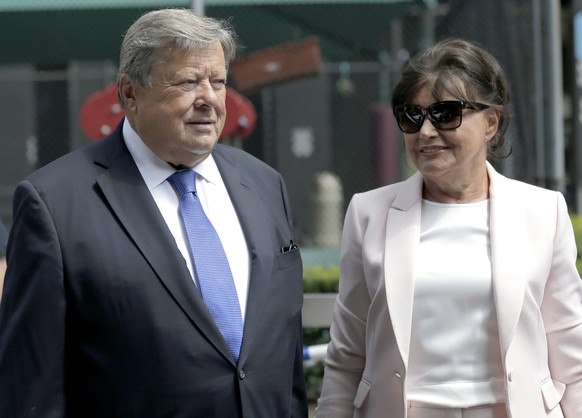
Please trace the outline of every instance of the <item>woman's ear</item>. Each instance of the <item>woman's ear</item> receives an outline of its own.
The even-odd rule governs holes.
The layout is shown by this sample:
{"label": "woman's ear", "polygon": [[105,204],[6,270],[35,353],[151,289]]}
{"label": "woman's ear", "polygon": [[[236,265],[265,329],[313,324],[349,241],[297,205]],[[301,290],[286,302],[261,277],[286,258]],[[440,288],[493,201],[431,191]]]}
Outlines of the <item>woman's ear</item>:
{"label": "woman's ear", "polygon": [[487,108],[489,109],[485,109],[487,125],[486,130],[486,134],[485,136],[487,141],[491,140],[495,135],[498,131],[500,118],[500,114],[498,110],[491,108]]}

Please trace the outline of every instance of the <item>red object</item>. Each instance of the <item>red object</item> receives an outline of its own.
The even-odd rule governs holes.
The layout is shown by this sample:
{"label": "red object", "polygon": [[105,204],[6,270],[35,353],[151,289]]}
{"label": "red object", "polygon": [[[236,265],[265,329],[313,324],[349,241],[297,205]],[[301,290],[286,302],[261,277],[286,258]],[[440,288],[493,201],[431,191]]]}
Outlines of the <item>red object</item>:
{"label": "red object", "polygon": [[[90,140],[97,141],[103,139],[111,133],[123,118],[125,114],[118,101],[116,84],[112,84],[103,90],[93,93],[85,102],[80,112],[81,127],[84,133]],[[220,138],[235,136],[241,139],[247,139],[255,129],[257,117],[254,107],[249,100],[232,89],[227,87],[226,102],[227,115],[224,128],[221,134]]]}
{"label": "red object", "polygon": [[254,130],[256,126],[257,116],[252,102],[232,89],[227,88],[226,103],[227,115],[224,128],[221,134],[220,138],[236,136],[241,139],[247,139]]}
{"label": "red object", "polygon": [[322,70],[321,52],[318,37],[310,37],[302,40],[278,45],[249,53],[245,56],[232,62],[230,66],[230,72],[238,90],[245,93],[258,90],[265,87],[280,84],[288,81],[320,74]]}
{"label": "red object", "polygon": [[80,116],[81,126],[85,135],[90,139],[96,141],[104,138],[109,135],[123,118],[125,114],[118,101],[117,94],[117,88],[114,83],[103,90],[93,93],[85,102],[80,112]]}

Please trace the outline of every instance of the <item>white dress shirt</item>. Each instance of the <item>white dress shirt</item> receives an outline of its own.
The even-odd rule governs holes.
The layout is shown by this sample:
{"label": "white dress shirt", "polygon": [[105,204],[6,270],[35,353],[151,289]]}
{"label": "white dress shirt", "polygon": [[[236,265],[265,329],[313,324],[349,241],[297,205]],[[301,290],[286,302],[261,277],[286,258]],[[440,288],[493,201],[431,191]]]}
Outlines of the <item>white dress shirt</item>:
{"label": "white dress shirt", "polygon": [[[225,251],[236,287],[243,321],[245,317],[248,290],[250,262],[248,247],[234,207],[231,201],[215,161],[211,155],[194,168],[197,174],[196,187],[197,193],[204,211],[216,230]],[[126,144],[145,182],[180,250],[195,283],[195,273],[189,250],[188,240],[184,230],[179,212],[179,199],[167,178],[176,171],[172,166],[155,155],[144,143],[125,118],[123,129],[123,136]]]}
{"label": "white dress shirt", "polygon": [[410,351],[406,391],[408,400],[442,407],[465,408],[502,402],[504,398],[504,384],[497,318],[494,304],[489,233],[488,201],[466,204],[445,204],[423,201],[420,243],[416,269]]}

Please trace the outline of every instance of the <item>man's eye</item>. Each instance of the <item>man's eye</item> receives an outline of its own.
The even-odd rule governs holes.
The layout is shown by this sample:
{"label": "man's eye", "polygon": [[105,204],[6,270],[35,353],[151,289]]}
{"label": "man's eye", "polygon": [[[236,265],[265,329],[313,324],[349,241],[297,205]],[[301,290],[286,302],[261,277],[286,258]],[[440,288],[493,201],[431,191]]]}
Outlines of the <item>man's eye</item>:
{"label": "man's eye", "polygon": [[196,81],[194,80],[186,80],[179,84],[184,90],[188,91],[192,90],[195,86],[196,85]]}

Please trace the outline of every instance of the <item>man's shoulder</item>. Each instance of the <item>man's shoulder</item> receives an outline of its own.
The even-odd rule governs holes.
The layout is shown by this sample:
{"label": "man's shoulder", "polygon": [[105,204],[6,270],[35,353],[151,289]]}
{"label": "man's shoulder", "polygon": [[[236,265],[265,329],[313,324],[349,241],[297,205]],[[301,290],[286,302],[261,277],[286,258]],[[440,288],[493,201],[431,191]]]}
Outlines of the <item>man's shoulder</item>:
{"label": "man's shoulder", "polygon": [[251,171],[260,171],[270,172],[274,174],[278,174],[276,170],[265,162],[243,150],[232,146],[221,144],[217,144],[212,155],[216,158],[221,158],[235,167],[245,169]]}
{"label": "man's shoulder", "polygon": [[96,143],[89,144],[69,152],[39,168],[30,174],[27,179],[34,182],[49,178],[67,176],[71,179],[76,178],[70,176],[81,176],[88,171],[91,171],[91,166],[109,161],[111,161],[123,146],[123,141],[118,138],[108,137]]}

